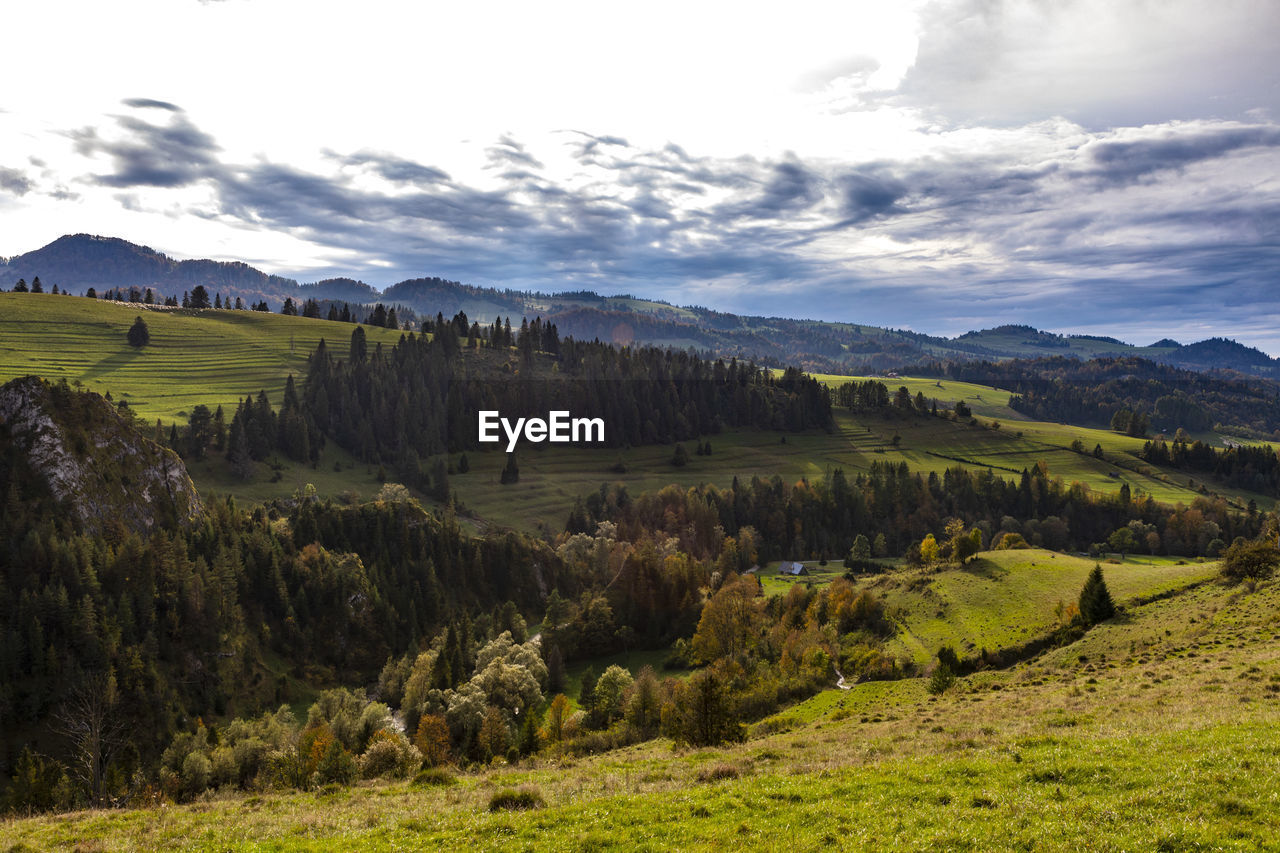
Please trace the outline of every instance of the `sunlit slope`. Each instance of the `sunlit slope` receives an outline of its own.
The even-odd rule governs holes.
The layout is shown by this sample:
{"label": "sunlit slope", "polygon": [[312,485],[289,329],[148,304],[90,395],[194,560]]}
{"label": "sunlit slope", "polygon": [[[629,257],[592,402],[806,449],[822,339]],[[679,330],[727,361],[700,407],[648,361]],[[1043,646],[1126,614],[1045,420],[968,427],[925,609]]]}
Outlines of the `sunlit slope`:
{"label": "sunlit slope", "polygon": [[[302,378],[307,358],[322,337],[339,354],[346,354],[354,325],[252,311],[208,310],[148,310],[139,306],[61,295],[0,293],[0,382],[32,373],[54,381],[63,379],[128,402],[136,414],[147,419],[182,420],[195,404],[234,406],[236,400],[264,389],[278,406],[289,374]],[[152,342],[139,350],[128,345],[125,335],[137,316],[144,317]],[[369,344],[397,342],[400,332],[365,326]]]}
{"label": "sunlit slope", "polygon": [[[978,655],[983,649],[992,652],[1015,648],[1053,630],[1061,621],[1056,605],[1073,606],[1095,561],[1037,549],[983,552],[966,565],[892,573],[867,583],[883,597],[898,629],[889,647],[921,665],[927,664],[941,645],[951,645],[961,656]],[[1217,562],[1187,562],[1176,558],[1138,557],[1119,563],[1103,563],[1104,577],[1115,601],[1120,604],[1166,594],[1217,576]]]}
{"label": "sunlit slope", "polygon": [[[1028,421],[1002,422],[998,430],[981,418],[976,425],[930,417],[886,417],[836,411],[835,430],[790,434],[737,429],[710,437],[712,456],[694,455],[694,442],[687,442],[688,464],[680,468],[672,464],[674,445],[616,449],[522,444],[517,451],[521,481],[510,485],[499,484],[506,454],[492,451],[468,454],[471,471],[451,478],[451,485],[467,509],[490,521],[531,529],[542,523],[562,526],[575,498],[606,483],[623,482],[633,494],[674,483],[686,487],[707,483],[728,487],[735,476],[745,479],[778,475],[789,481],[820,477],[839,467],[850,475],[867,471],[874,462],[906,462],[913,471],[941,473],[955,465],[1012,478],[1044,461],[1051,476],[1082,483],[1101,494],[1113,494],[1128,483],[1132,495],[1149,494],[1161,502],[1190,504],[1197,497],[1218,494],[1243,508],[1251,498],[1266,509],[1274,500],[1262,495],[1205,484],[1181,472],[1167,471],[1145,464],[1131,454],[1143,445],[1140,440],[1105,431]],[[1077,438],[1088,450],[1082,453],[1070,449]],[[1094,456],[1094,445],[1102,445],[1102,458]]]}

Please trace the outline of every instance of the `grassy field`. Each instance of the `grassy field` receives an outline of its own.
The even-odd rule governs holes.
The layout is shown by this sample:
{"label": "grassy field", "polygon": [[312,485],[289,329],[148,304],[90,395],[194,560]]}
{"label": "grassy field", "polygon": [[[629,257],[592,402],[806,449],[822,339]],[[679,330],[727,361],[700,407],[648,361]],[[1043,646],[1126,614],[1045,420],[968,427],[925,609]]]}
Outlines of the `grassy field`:
{"label": "grassy field", "polygon": [[[470,473],[451,478],[451,485],[469,511],[488,521],[534,531],[541,524],[561,525],[577,497],[612,482],[623,482],[633,494],[674,483],[686,488],[706,482],[727,488],[735,475],[742,479],[777,474],[789,481],[821,477],[840,467],[848,474],[869,470],[873,461],[905,462],[914,470],[939,473],[958,465],[971,470],[988,469],[1002,477],[1015,477],[1043,460],[1052,476],[1082,483],[1097,492],[1113,494],[1127,482],[1133,495],[1148,494],[1163,502],[1188,504],[1201,494],[1218,494],[1242,507],[1252,498],[1263,510],[1274,506],[1274,498],[1215,486],[1204,491],[1183,473],[1166,471],[1144,464],[1131,454],[1142,447],[1141,440],[1105,431],[1028,421],[1008,422],[993,430],[985,420],[976,426],[935,418],[894,418],[837,411],[835,431],[787,434],[785,444],[778,433],[734,429],[710,438],[714,453],[709,457],[690,454],[686,467],[672,466],[673,445],[662,445],[619,450],[584,447],[524,446],[518,452],[521,480],[506,487],[498,482],[506,455],[498,452],[469,453]],[[1077,438],[1091,451],[1079,454],[1069,448]],[[1102,445],[1102,459],[1091,454],[1094,445]],[[613,470],[620,461],[627,468],[624,474]]]}
{"label": "grassy field", "polygon": [[[1095,561],[1042,550],[984,552],[962,567],[900,571],[862,581],[882,596],[898,628],[889,649],[921,665],[927,664],[942,644],[951,644],[962,656],[1018,646],[1053,629],[1059,622],[1056,606],[1074,604]],[[1184,563],[1174,558],[1145,558],[1103,564],[1104,576],[1117,604],[1167,593],[1206,581],[1218,574],[1217,562]]]}
{"label": "grassy field", "polygon": [[969,407],[975,416],[1005,420],[1026,420],[1025,416],[1008,407],[1010,392],[992,387],[946,379],[872,376],[849,376],[830,374],[813,374],[814,378],[826,385],[835,386],[852,381],[863,381],[871,379],[884,383],[893,394],[900,387],[906,387],[914,398],[920,392],[929,400],[936,399],[941,407],[952,408],[957,401],[964,401]]}
{"label": "grassy field", "polygon": [[[0,850],[317,850],[322,849],[681,850],[1253,850],[1276,849],[1280,828],[1280,685],[1280,587],[1273,583],[1251,592],[1210,583],[1137,608],[1088,632],[1082,640],[1005,671],[984,671],[962,679],[940,698],[927,695],[923,679],[857,685],[849,691],[830,690],[785,711],[741,745],[688,751],[657,741],[582,760],[552,757],[459,774],[457,785],[436,789],[395,782],[305,793],[219,794],[186,806],[30,818],[0,822]],[[491,811],[488,804],[496,790],[525,785],[543,798],[544,806],[523,812]]]}
{"label": "grassy field", "polygon": [[[143,419],[182,420],[195,404],[232,409],[241,398],[265,389],[275,405],[280,405],[287,376],[303,376],[307,358],[322,337],[337,353],[346,354],[353,325],[252,311],[153,309],[62,295],[0,293],[0,381],[34,373],[54,382],[61,379],[124,401]],[[126,333],[136,317],[142,315],[150,330],[151,344],[138,350],[126,344]],[[365,327],[370,345],[395,343],[402,333],[374,327]]]}

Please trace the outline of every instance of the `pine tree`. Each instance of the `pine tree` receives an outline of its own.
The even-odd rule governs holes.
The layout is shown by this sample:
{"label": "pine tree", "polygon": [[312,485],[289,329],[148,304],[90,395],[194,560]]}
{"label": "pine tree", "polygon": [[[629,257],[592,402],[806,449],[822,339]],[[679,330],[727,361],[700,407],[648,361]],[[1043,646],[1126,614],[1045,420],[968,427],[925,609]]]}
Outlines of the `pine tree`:
{"label": "pine tree", "polygon": [[1088,577],[1079,597],[1079,610],[1082,617],[1087,624],[1096,624],[1109,618],[1115,614],[1115,606],[1110,593],[1105,583],[1100,564],[1096,564]]}

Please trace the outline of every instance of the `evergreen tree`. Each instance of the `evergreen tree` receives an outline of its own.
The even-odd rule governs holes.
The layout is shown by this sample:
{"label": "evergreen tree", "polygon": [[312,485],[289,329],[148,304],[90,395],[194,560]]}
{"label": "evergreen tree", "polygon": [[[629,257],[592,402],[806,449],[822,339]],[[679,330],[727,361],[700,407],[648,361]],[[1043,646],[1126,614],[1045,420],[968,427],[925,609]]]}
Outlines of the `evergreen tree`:
{"label": "evergreen tree", "polygon": [[353,331],[351,336],[349,353],[351,362],[355,364],[363,363],[367,358],[367,344],[365,331],[361,326],[357,325]]}
{"label": "evergreen tree", "polygon": [[506,464],[500,475],[500,482],[505,485],[519,482],[519,472],[516,460],[516,454],[513,452],[507,454]]}
{"label": "evergreen tree", "polygon": [[135,348],[139,348],[147,345],[150,341],[150,337],[148,328],[141,316],[137,316],[127,333],[128,343]]}
{"label": "evergreen tree", "polygon": [[1100,564],[1096,564],[1088,577],[1079,597],[1079,612],[1086,623],[1092,625],[1112,617],[1115,613],[1115,606],[1105,582]]}
{"label": "evergreen tree", "polygon": [[211,307],[211,302],[208,297],[207,289],[202,285],[198,285],[190,292],[189,307],[195,309],[206,309]]}

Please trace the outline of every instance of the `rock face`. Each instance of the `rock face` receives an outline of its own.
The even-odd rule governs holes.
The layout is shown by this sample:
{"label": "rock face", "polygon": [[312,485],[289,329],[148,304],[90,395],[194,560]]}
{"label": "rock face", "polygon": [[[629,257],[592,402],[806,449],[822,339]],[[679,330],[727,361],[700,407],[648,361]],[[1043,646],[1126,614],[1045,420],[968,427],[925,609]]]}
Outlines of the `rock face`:
{"label": "rock face", "polygon": [[180,457],[140,434],[112,404],[93,392],[75,392],[64,385],[52,385],[35,376],[15,379],[0,387],[0,453],[19,456],[20,465],[45,486],[61,511],[67,512],[87,532],[99,532],[109,525],[121,525],[140,534],[164,525],[189,523],[204,514],[202,503]]}

